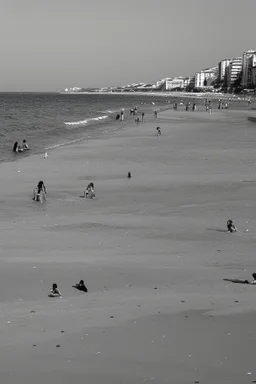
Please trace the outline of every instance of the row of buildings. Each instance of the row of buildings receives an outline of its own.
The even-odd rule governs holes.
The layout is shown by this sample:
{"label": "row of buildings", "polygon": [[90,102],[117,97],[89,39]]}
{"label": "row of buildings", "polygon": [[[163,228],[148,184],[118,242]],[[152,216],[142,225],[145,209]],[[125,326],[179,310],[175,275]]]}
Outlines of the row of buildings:
{"label": "row of buildings", "polygon": [[195,76],[187,77],[179,77],[165,78],[157,82],[153,86],[153,88],[161,88],[165,90],[184,89],[194,89],[203,90],[220,89],[228,91],[233,91],[234,87],[240,87],[240,89],[256,89],[256,50],[250,50],[243,53],[243,55],[232,59],[226,59],[222,60],[215,66],[196,72]]}
{"label": "row of buildings", "polygon": [[[152,91],[167,91],[176,90],[199,91],[217,91],[235,92],[245,90],[256,90],[256,50],[250,50],[243,53],[243,55],[232,59],[225,59],[220,61],[218,65],[196,72],[194,76],[190,76],[186,77],[182,76],[176,77],[164,78],[152,84],[147,84],[142,82],[118,87],[109,87],[98,89],[90,89],[91,91],[110,92],[117,91],[121,92]],[[88,89],[74,87],[72,88],[66,88],[64,92],[81,92]]]}

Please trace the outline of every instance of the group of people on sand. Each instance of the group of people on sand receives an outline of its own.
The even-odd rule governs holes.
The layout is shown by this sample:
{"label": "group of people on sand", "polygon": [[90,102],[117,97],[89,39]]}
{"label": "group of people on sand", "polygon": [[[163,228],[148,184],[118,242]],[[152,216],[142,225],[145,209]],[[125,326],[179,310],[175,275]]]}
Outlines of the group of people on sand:
{"label": "group of people on sand", "polygon": [[[33,192],[33,200],[43,202],[43,200],[47,200],[47,192],[46,187],[43,181],[41,181],[43,180],[39,181],[36,187]],[[84,197],[93,199],[94,197],[95,199],[95,187],[93,182],[90,182],[87,186],[86,191],[84,191]]]}
{"label": "group of people on sand", "polygon": [[29,148],[29,147],[25,139],[24,139],[22,143],[23,144],[19,144],[17,141],[14,143],[13,150],[14,153],[22,152],[30,149]]}
{"label": "group of people on sand", "polygon": [[[48,297],[62,297],[61,293],[56,283],[54,283],[50,289],[49,292]],[[72,287],[73,287],[79,290],[80,291],[84,292],[88,292],[88,290],[86,286],[85,285],[83,280],[80,280],[80,282]]]}

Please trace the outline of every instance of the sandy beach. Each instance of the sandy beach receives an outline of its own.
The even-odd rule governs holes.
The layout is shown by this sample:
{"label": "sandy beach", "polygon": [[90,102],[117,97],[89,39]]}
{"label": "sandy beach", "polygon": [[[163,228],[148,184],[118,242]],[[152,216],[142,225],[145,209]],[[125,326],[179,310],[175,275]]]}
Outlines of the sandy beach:
{"label": "sandy beach", "polygon": [[[138,384],[142,383],[173,384],[203,383],[210,384],[230,383],[235,384],[252,383],[256,378],[255,350],[256,286],[228,283],[223,278],[251,279],[252,272],[256,272],[255,259],[256,231],[256,151],[256,124],[247,118],[256,116],[256,110],[213,110],[212,114],[205,113],[201,107],[197,112],[164,110],[156,120],[152,114],[146,114],[144,123],[136,124],[132,122],[113,132],[107,132],[93,139],[51,151],[47,159],[42,155],[29,156],[19,161],[0,164],[1,190],[0,249],[0,378],[2,383],[70,383],[80,379],[89,384]],[[49,198],[42,204],[32,201],[32,192],[39,180],[45,181]],[[92,200],[81,197],[89,181],[95,182],[96,199]],[[50,299],[46,296],[52,283],[57,283],[63,297],[59,299]],[[76,291],[72,286],[83,278],[88,289],[87,295]],[[237,234],[226,233],[226,221],[231,218],[239,229]],[[161,126],[162,136],[156,137],[156,126]],[[129,170],[132,175],[131,179],[126,178]]]}

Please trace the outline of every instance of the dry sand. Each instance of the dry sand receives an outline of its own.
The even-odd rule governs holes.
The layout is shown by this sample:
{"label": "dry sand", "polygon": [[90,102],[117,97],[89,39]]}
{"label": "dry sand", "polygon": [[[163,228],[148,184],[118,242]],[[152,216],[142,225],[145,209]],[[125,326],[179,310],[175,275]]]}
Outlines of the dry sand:
{"label": "dry sand", "polygon": [[[1,188],[0,251],[0,383],[71,383],[78,379],[90,384],[189,383],[250,383],[256,379],[255,349],[256,287],[225,282],[222,278],[233,277],[249,279],[256,270],[255,261],[256,225],[256,170],[256,125],[246,119],[256,114],[250,111],[213,111],[212,115],[201,112],[163,111],[157,120],[148,115],[144,124],[131,124],[114,133],[107,133],[95,139],[50,152],[47,160],[41,155],[31,156],[20,161],[0,165]],[[48,201],[43,204],[32,202],[32,190],[40,179],[44,180],[48,191]],[[96,188],[96,200],[88,200],[80,197],[89,181],[94,181]],[[53,282],[58,283],[63,299],[48,299],[47,292]],[[71,287],[83,278],[90,293],[84,295]],[[240,231],[235,234],[226,233],[226,220],[232,218]],[[162,127],[162,137],[156,137],[156,125]],[[128,170],[132,172],[132,180],[127,179]]]}

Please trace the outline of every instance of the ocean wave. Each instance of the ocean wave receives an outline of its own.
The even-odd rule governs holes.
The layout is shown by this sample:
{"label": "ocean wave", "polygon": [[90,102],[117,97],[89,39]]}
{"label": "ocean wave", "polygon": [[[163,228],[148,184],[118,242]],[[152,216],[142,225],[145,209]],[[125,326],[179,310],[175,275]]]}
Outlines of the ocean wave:
{"label": "ocean wave", "polygon": [[88,124],[90,122],[95,121],[99,121],[105,119],[109,117],[108,115],[102,115],[104,116],[93,117],[95,118],[90,118],[85,120],[81,120],[72,122],[64,122],[65,125],[72,126],[79,126]]}

